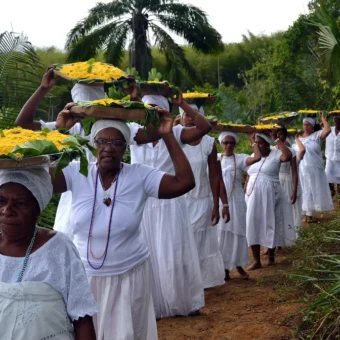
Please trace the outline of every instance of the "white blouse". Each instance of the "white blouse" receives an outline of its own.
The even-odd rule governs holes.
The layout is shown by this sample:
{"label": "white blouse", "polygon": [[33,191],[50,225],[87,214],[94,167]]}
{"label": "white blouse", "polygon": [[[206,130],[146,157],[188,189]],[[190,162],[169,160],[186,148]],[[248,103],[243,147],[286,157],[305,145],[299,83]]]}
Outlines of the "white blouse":
{"label": "white blouse", "polygon": [[[130,146],[131,154],[131,164],[142,164],[147,165],[173,175],[175,174],[174,166],[172,161],[168,150],[163,139],[160,139],[155,146],[151,143],[140,145],[135,144]],[[184,146],[181,141],[181,135],[183,127],[180,125],[178,125],[173,128],[173,131],[175,138],[182,148]],[[132,134],[135,135],[137,130],[142,126],[135,123],[131,123],[130,127]]]}
{"label": "white blouse", "polygon": [[[37,250],[30,255],[27,267],[23,276],[23,282],[35,282],[46,283],[52,287],[62,295],[65,303],[68,315],[72,321],[76,320],[87,315],[92,316],[97,313],[97,307],[91,291],[83,265],[79,257],[79,254],[72,242],[69,238],[61,233],[57,234]],[[19,273],[21,271],[24,258],[20,257],[9,257],[0,254],[0,282],[15,284]]]}
{"label": "white blouse", "polygon": [[331,127],[331,132],[326,139],[326,144],[325,155],[327,159],[327,160],[334,161],[340,161],[340,133],[336,135],[336,127]]}
{"label": "white blouse", "polygon": [[188,159],[193,171],[194,176],[196,185],[194,189],[187,193],[184,197],[189,198],[199,198],[209,196],[211,192],[210,184],[208,176],[208,159],[212,151],[214,143],[214,138],[206,135],[201,140],[200,144],[193,146],[188,144],[184,146],[183,150]]}
{"label": "white blouse", "polygon": [[270,154],[266,157],[262,157],[260,161],[250,166],[248,170],[248,174],[250,178],[255,177],[263,178],[270,181],[279,182],[279,175],[281,164],[280,158],[283,153],[278,149],[272,147]]}
{"label": "white blouse", "polygon": [[[141,234],[140,228],[144,207],[148,197],[159,197],[159,188],[164,172],[139,164],[124,164],[116,182],[105,192],[98,178],[96,190],[95,189],[97,167],[95,163],[90,163],[88,177],[79,174],[80,162],[73,162],[63,170],[68,190],[72,191],[72,200],[71,225],[74,235],[74,242],[79,252],[88,276],[112,276],[124,273],[146,260],[150,254]],[[112,204],[114,204],[112,215],[108,249],[104,264],[100,269],[95,269],[90,266],[88,258],[93,267],[98,268],[105,258],[95,259],[104,253],[109,226]],[[92,255],[88,250],[89,232],[94,205],[92,237]],[[104,205],[103,200],[106,196],[107,192],[112,201],[110,206]],[[117,184],[117,192],[115,202],[113,198]],[[94,203],[95,190],[98,194]]]}

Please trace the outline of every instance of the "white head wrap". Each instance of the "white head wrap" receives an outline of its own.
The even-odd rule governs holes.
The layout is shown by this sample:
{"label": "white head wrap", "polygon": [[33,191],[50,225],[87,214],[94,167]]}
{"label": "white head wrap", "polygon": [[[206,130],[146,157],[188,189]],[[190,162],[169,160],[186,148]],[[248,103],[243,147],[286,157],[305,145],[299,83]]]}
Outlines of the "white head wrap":
{"label": "white head wrap", "polygon": [[[189,104],[189,106],[198,112],[199,112],[198,106],[195,104]],[[182,119],[183,118],[185,111],[181,108],[179,108],[179,112]]]}
{"label": "white head wrap", "polygon": [[78,83],[73,86],[71,93],[73,102],[84,101],[90,101],[97,100],[105,98],[104,86],[94,86],[79,84]]}
{"label": "white head wrap", "polygon": [[316,124],[316,120],[310,117],[305,118],[303,119],[303,123],[308,122],[310,124],[314,127]]}
{"label": "white head wrap", "polygon": [[234,138],[236,143],[237,143],[239,138],[238,138],[237,134],[236,134],[232,132],[223,132],[219,135],[218,140],[220,144],[221,144],[225,137],[229,136]]}
{"label": "white head wrap", "polygon": [[261,137],[263,139],[269,144],[273,143],[273,139],[268,135],[261,133],[256,133],[255,137],[256,136]]}
{"label": "white head wrap", "polygon": [[45,167],[41,166],[41,167],[35,166],[37,167],[6,170],[0,170],[0,186],[9,183],[17,183],[22,185],[28,189],[36,199],[39,205],[41,211],[46,208],[51,198],[53,193],[53,189],[50,175]]}
{"label": "white head wrap", "polygon": [[142,98],[142,102],[146,104],[152,105],[156,105],[168,111],[170,111],[170,106],[169,102],[167,98],[161,95],[146,95]]}
{"label": "white head wrap", "polygon": [[131,132],[129,127],[125,122],[118,120],[106,120],[102,119],[104,120],[99,120],[94,123],[91,130],[90,141],[91,145],[94,145],[94,140],[97,134],[101,131],[107,128],[114,128],[120,131],[123,135],[127,143],[131,142],[130,141]]}

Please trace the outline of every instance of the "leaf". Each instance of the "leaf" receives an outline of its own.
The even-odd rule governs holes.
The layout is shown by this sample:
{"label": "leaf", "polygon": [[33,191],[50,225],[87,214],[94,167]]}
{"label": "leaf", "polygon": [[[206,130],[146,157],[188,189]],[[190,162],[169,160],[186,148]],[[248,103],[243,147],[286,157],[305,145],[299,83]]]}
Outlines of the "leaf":
{"label": "leaf", "polygon": [[5,135],[3,131],[4,130],[0,130],[0,137],[5,137]]}
{"label": "leaf", "polygon": [[86,156],[85,152],[81,152],[80,155],[80,173],[87,177],[88,175],[88,160]]}
{"label": "leaf", "polygon": [[22,154],[25,157],[37,156],[58,153],[60,152],[53,142],[45,140],[34,140],[36,141],[31,141],[27,142],[22,146],[16,146],[13,152]]}
{"label": "leaf", "polygon": [[71,161],[71,157],[69,153],[66,151],[65,150],[62,154],[61,158],[59,160],[55,169],[53,173],[53,178],[55,178],[57,174],[59,174],[62,170],[63,169],[67,167]]}
{"label": "leaf", "polygon": [[84,133],[86,137],[87,136],[90,135],[91,129],[93,124],[95,123],[96,119],[94,118],[87,118],[82,120],[82,125],[84,129]]}

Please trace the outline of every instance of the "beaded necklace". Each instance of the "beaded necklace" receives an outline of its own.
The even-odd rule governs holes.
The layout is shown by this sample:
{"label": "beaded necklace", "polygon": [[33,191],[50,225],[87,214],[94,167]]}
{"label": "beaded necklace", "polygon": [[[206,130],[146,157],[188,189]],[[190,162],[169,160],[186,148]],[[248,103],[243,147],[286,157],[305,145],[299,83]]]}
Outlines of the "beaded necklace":
{"label": "beaded necklace", "polygon": [[[102,268],[104,264],[107,254],[110,236],[111,230],[111,225],[113,213],[116,197],[119,180],[119,176],[121,171],[121,168],[119,171],[116,175],[116,180],[114,193],[111,208],[109,221],[106,239],[106,243],[104,251],[101,256],[95,256],[93,252],[92,245],[92,241],[93,225],[95,213],[95,209],[97,194],[97,189],[99,174],[99,170],[98,168],[95,180],[95,186],[94,201],[92,211],[91,221],[89,231],[87,249],[87,259],[88,263],[94,270],[98,270]],[[103,258],[103,260],[99,267],[95,267],[91,262],[89,256],[89,254],[91,254],[93,258],[98,260]]]}
{"label": "beaded necklace", "polygon": [[[16,283],[18,283],[22,282],[22,279],[25,271],[27,267],[29,257],[33,247],[38,230],[37,226],[36,228],[35,226],[35,230],[30,243],[26,252],[25,258],[24,258],[21,271],[19,273],[17,278]],[[2,233],[3,232],[0,232],[0,236]]]}

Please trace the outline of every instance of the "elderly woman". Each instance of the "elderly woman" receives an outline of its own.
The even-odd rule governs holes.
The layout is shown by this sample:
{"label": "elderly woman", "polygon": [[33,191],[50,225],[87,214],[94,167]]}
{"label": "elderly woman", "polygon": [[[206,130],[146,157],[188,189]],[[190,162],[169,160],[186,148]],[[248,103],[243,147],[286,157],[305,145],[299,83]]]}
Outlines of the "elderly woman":
{"label": "elderly woman", "polygon": [[74,245],[67,237],[60,233],[35,226],[40,213],[46,206],[52,195],[52,187],[50,175],[44,167],[36,167],[31,169],[5,170],[0,170],[0,323],[1,333],[0,338],[8,340],[44,339],[55,338],[61,340],[65,339],[92,340],[96,339],[92,320],[92,316],[98,311],[90,289],[82,262]]}
{"label": "elderly woman", "polygon": [[[173,175],[153,168],[139,164],[128,165],[121,162],[125,152],[127,143],[130,139],[130,129],[124,122],[111,120],[99,120],[93,125],[91,133],[91,142],[97,149],[97,163],[89,163],[89,177],[79,175],[80,162],[72,162],[54,181],[54,192],[63,192],[69,189],[72,193],[72,207],[71,222],[74,233],[74,241],[85,267],[99,310],[98,316],[94,318],[97,338],[104,340],[119,339],[152,340],[157,338],[156,322],[151,291],[151,266],[148,249],[141,235],[140,225],[148,196],[167,200],[182,195],[194,188],[194,178],[188,161],[174,137],[172,130],[172,120],[165,114],[159,130],[174,166]],[[72,114],[62,111],[59,121],[64,126],[72,125]]]}
{"label": "elderly woman", "polygon": [[303,121],[304,131],[303,135],[299,138],[303,145],[305,146],[306,152],[304,157],[300,164],[300,177],[302,189],[302,210],[306,222],[312,222],[315,215],[316,211],[329,211],[334,209],[330,191],[324,167],[324,163],[322,155],[321,146],[322,140],[325,140],[331,132],[331,128],[323,113],[321,117],[324,128],[323,130],[315,131],[316,123],[315,119],[311,118],[305,118]]}
{"label": "elderly woman", "polygon": [[[256,134],[255,141],[261,153],[261,160],[249,167],[248,172],[249,178],[246,189],[246,201],[247,205],[246,224],[246,231],[247,241],[252,250],[254,262],[248,270],[254,270],[262,267],[260,256],[260,249],[261,245],[269,249],[268,254],[268,265],[275,264],[275,248],[281,246],[285,245],[284,215],[283,206],[284,197],[280,183],[279,175],[281,163],[288,162],[292,159],[292,153],[277,136],[277,132],[273,131],[273,138],[266,134],[260,133]],[[276,148],[271,148],[271,145],[276,145]]]}
{"label": "elderly woman", "polygon": [[[217,229],[215,227],[219,220],[219,182],[217,165],[217,151],[214,139],[206,135],[198,140],[185,145],[183,150],[189,161],[195,177],[196,187],[184,196],[184,198],[189,216],[190,224],[193,231],[198,253],[203,284],[205,289],[224,284],[224,269],[222,256],[218,247]],[[191,117],[187,115],[185,111],[181,109],[181,124],[185,127],[194,127],[195,123]],[[197,105],[191,104],[191,107],[199,112]]]}
{"label": "elderly woman", "polygon": [[226,223],[223,219],[219,221],[218,228],[219,248],[224,260],[225,276],[225,280],[230,280],[229,271],[236,269],[241,276],[246,280],[249,276],[242,268],[249,263],[248,250],[248,246],[246,236],[246,212],[247,210],[242,183],[242,172],[246,171],[247,167],[251,166],[261,159],[261,154],[252,134],[247,135],[254,151],[254,157],[244,154],[235,154],[234,150],[239,138],[235,133],[229,132],[223,132],[219,135],[218,139],[223,149],[223,153],[219,155],[219,160],[221,164],[222,173],[220,187],[220,196],[223,204],[223,208],[229,207],[230,217],[230,222]]}
{"label": "elderly woman", "polygon": [[[153,273],[153,296],[157,318],[182,315],[197,315],[200,308],[204,307],[204,292],[199,263],[199,259],[192,229],[190,225],[188,213],[183,196],[172,200],[165,200],[151,197],[146,204],[142,221],[141,228],[152,257]],[[159,170],[174,174],[174,169],[170,155],[163,140],[145,145],[131,145],[131,162],[152,166]],[[189,106],[183,99],[180,92],[174,103],[181,108],[193,119],[195,126],[191,127],[183,127],[179,124],[173,128],[174,135],[177,141],[182,147],[187,143],[197,141],[210,131],[211,127],[205,117]],[[162,107],[170,111],[170,104],[167,98],[159,95],[143,96],[143,101],[148,104]]]}

